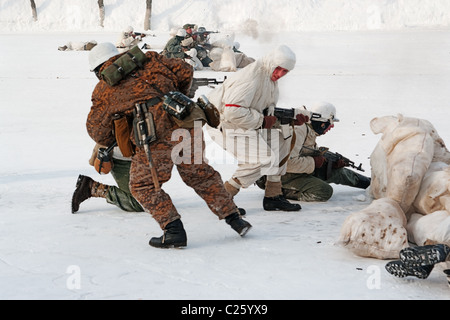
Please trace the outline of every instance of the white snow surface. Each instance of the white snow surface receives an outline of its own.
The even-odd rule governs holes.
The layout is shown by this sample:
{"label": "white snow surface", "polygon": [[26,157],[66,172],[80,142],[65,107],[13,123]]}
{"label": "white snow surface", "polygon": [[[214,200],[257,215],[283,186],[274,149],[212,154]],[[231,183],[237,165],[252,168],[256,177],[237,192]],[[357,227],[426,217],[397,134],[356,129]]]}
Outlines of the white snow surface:
{"label": "white snow surface", "polygon": [[[233,0],[184,0],[152,1],[152,29],[162,31],[188,23],[195,23],[215,29],[239,31],[245,31],[252,34],[268,32],[350,30],[395,29],[426,27],[450,27],[450,2],[446,0],[360,0],[356,1],[344,0],[255,0],[251,1]],[[99,20],[99,10],[97,1],[89,0],[35,0],[39,21],[33,22],[29,0],[0,0],[0,30],[17,31],[55,31],[68,30],[83,31],[87,30],[96,31],[101,30]],[[146,8],[145,0],[130,0],[124,1],[104,0],[105,12],[104,30],[113,31],[120,31],[128,25],[143,28]]]}
{"label": "white snow surface", "polygon": [[[144,1],[106,1],[107,15],[105,30],[95,27],[94,1],[37,1],[40,22],[32,23],[29,1],[0,1],[0,136],[0,299],[123,299],[127,300],[144,299],[271,299],[280,300],[303,299],[450,299],[450,293],[442,267],[438,265],[427,280],[394,278],[384,270],[387,261],[359,257],[336,244],[341,225],[348,215],[369,205],[371,200],[363,190],[333,185],[335,193],[327,203],[301,203],[303,209],[299,213],[265,212],[262,208],[263,191],[254,186],[240,192],[235,199],[237,204],[247,210],[246,218],[254,226],[245,238],[241,238],[224,222],[217,219],[198,196],[182,182],[175,169],[170,182],[164,185],[179,211],[188,234],[188,248],[163,250],[150,247],[147,240],[163,233],[148,213],[126,213],[100,199],[90,199],[82,204],[78,214],[70,214],[70,202],[78,174],[88,175],[101,182],[113,184],[112,176],[99,176],[87,162],[94,144],[86,132],[85,121],[91,105],[90,97],[97,80],[89,71],[87,52],[60,52],[57,47],[69,41],[114,41],[123,25],[134,24],[136,30],[142,21],[121,8],[134,2],[141,17]],[[307,105],[316,101],[329,101],[336,105],[341,122],[318,142],[362,164],[370,176],[369,157],[379,138],[370,131],[369,122],[373,117],[398,114],[430,120],[448,145],[450,138],[448,114],[450,103],[450,38],[448,1],[368,1],[321,1],[187,1],[169,0],[164,2],[154,1],[155,37],[144,39],[156,50],[160,51],[168,39],[171,25],[195,22],[213,28],[239,29],[239,24],[247,18],[257,20],[260,25],[270,22],[272,33],[235,32],[245,54],[257,58],[282,43],[290,46],[297,54],[297,67],[280,81],[281,95],[279,106],[288,107]],[[207,148],[209,161],[221,174],[227,180],[235,169],[235,162],[208,139]],[[384,27],[369,31],[360,18],[377,2],[383,15]],[[338,10],[355,12],[346,20],[333,23],[332,12]],[[226,74],[206,70],[197,72],[194,76],[223,78]],[[211,88],[202,87],[196,94],[207,93]],[[344,32],[330,29],[353,30]]]}

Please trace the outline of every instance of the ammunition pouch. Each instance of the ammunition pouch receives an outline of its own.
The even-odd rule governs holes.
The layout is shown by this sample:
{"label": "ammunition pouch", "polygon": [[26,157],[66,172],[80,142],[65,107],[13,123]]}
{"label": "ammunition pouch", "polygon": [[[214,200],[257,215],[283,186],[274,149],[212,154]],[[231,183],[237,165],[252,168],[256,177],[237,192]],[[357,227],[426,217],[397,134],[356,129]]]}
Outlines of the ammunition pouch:
{"label": "ammunition pouch", "polygon": [[203,109],[185,95],[179,92],[170,92],[164,96],[163,104],[163,108],[171,115],[173,120],[182,128],[190,129],[195,127],[194,126],[195,121],[202,121],[202,126],[207,122],[207,118]]}
{"label": "ammunition pouch", "polygon": [[138,68],[142,68],[147,60],[145,53],[140,50],[138,46],[135,46],[125,53],[119,58],[111,65],[101,72],[101,78],[111,86],[117,85],[119,82],[131,73]]}

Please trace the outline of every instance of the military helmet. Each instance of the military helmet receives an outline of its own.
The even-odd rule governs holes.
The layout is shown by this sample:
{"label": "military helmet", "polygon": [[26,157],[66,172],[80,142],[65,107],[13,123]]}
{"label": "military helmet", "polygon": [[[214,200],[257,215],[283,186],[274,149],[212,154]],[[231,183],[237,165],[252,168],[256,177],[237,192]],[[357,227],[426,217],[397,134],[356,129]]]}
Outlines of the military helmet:
{"label": "military helmet", "polygon": [[314,118],[314,120],[324,122],[326,122],[330,121],[331,125],[333,122],[339,122],[339,120],[336,116],[336,109],[334,105],[330,103],[326,102],[321,102],[313,104],[310,108],[310,111],[321,115],[321,117],[319,118]]}
{"label": "military helmet", "polygon": [[101,43],[95,46],[89,53],[89,59],[90,71],[93,71],[99,66],[111,58],[119,53],[118,49],[116,48],[114,44],[107,42],[109,43]]}

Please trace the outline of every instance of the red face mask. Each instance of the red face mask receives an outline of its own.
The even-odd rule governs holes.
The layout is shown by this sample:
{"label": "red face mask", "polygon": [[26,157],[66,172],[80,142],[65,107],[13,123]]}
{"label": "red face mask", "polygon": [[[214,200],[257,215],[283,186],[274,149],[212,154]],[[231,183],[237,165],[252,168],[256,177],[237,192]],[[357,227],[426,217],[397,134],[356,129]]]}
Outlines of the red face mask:
{"label": "red face mask", "polygon": [[273,71],[271,78],[271,80],[275,82],[276,81],[280,79],[282,77],[286,75],[286,74],[290,71],[286,69],[279,66]]}

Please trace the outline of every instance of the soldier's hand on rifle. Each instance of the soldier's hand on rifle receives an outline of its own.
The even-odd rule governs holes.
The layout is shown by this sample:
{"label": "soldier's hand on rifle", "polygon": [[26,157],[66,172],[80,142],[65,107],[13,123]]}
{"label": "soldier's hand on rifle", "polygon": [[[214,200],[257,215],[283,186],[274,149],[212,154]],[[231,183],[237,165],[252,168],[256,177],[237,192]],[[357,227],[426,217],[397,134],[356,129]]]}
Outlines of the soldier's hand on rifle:
{"label": "soldier's hand on rifle", "polygon": [[277,119],[277,117],[273,116],[264,116],[264,120],[262,126],[263,128],[268,129],[272,128],[275,123],[276,123]]}
{"label": "soldier's hand on rifle", "polygon": [[309,121],[309,117],[302,114],[297,114],[296,116],[296,120],[294,121],[294,125],[299,126],[303,125],[307,122]]}
{"label": "soldier's hand on rifle", "polygon": [[315,168],[321,168],[323,165],[325,161],[325,158],[323,156],[319,155],[320,156],[315,156],[313,157],[315,165]]}

